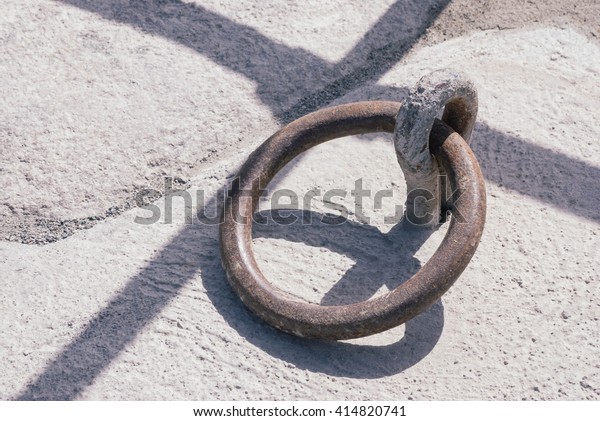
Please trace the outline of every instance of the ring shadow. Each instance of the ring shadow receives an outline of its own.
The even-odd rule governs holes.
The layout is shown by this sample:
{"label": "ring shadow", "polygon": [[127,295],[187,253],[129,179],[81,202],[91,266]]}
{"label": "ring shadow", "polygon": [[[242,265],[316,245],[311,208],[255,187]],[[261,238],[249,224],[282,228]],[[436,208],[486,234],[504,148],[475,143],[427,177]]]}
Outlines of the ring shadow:
{"label": "ring shadow", "polygon": [[[255,213],[254,238],[275,238],[327,248],[332,251],[349,257],[357,263],[325,294],[320,305],[340,305],[370,299],[383,284],[392,290],[419,270],[421,266],[414,254],[434,230],[414,228],[409,224],[401,222],[385,234],[373,226],[310,211],[285,209],[286,219],[291,215],[298,217],[295,223],[281,224],[280,209]],[[432,351],[442,334],[444,324],[443,307],[441,299],[429,309],[406,323],[404,335],[392,344],[378,346],[334,341],[312,340],[292,336],[260,323],[266,328],[256,329],[257,317],[253,315],[246,318],[240,318],[240,312],[251,314],[237,299],[238,305],[232,307],[229,299],[225,301],[222,289],[229,289],[223,271],[219,277],[202,278],[209,297],[221,315],[241,336],[274,357],[288,362],[299,368],[334,376],[356,378],[378,378],[399,373],[418,363]],[[303,223],[310,217],[311,223]],[[215,288],[217,281],[221,288]]]}

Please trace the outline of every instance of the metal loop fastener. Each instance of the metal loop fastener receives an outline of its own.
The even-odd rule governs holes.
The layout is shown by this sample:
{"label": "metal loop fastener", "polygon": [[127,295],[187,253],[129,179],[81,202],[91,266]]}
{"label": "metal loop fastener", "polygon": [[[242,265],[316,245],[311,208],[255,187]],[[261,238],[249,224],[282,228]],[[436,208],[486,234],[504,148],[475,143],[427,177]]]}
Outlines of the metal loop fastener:
{"label": "metal loop fastener", "polygon": [[443,113],[442,120],[459,133],[468,145],[475,122],[478,106],[477,92],[473,83],[463,74],[448,70],[439,70],[423,77],[410,92],[408,97],[399,111],[394,132],[394,141],[398,161],[404,173],[407,185],[406,218],[415,225],[426,226],[434,226],[444,219],[442,212],[442,201],[446,187],[440,177],[441,171],[432,156],[429,145],[430,134],[435,118]]}
{"label": "metal loop fastener", "polygon": [[403,323],[428,308],[446,292],[464,270],[477,248],[484,225],[486,206],[484,182],[477,162],[467,143],[446,124],[437,119],[433,124],[430,146],[432,153],[447,175],[449,186],[455,191],[450,200],[451,212],[462,217],[452,218],[447,232],[440,246],[427,263],[415,275],[395,289],[373,299],[349,305],[323,306],[308,303],[292,297],[269,283],[258,267],[252,251],[252,217],[256,209],[261,189],[292,159],[307,149],[334,138],[370,132],[393,132],[401,103],[373,101],[349,104],[323,109],[305,116],[287,125],[264,142],[248,159],[239,172],[237,181],[225,198],[220,229],[220,247],[222,263],[231,286],[247,307],[270,324],[288,333],[303,337],[337,340],[365,336],[383,331]]}

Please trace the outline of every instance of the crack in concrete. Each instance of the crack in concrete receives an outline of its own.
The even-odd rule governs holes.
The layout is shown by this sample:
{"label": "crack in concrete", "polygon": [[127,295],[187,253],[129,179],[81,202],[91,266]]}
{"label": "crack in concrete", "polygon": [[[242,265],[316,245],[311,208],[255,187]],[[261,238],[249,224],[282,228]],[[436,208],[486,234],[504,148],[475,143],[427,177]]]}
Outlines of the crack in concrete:
{"label": "crack in concrete", "polygon": [[[43,218],[31,215],[19,216],[11,216],[4,218],[0,224],[0,232],[4,232],[4,240],[23,244],[42,245],[56,242],[69,237],[79,231],[89,229],[102,221],[119,216],[124,212],[136,207],[142,207],[155,202],[166,195],[166,190],[152,187],[136,188],[130,198],[119,204],[110,207],[102,213],[86,217],[69,219],[61,219]],[[173,194],[190,188],[191,184],[180,177],[172,177],[173,184],[168,193]]]}

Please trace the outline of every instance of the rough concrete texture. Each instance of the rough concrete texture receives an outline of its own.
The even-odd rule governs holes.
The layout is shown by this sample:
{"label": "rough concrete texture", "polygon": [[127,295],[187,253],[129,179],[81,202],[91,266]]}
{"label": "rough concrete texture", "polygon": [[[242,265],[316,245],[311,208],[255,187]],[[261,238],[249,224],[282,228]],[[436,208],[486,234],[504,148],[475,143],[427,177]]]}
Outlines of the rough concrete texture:
{"label": "rough concrete texture", "polygon": [[439,1],[380,2],[376,5],[358,4],[343,11],[336,2],[310,1],[289,6],[281,2],[250,2],[110,1],[101,2],[77,0],[2,3],[2,57],[3,91],[2,156],[13,158],[1,166],[3,177],[0,202],[3,238],[26,243],[47,243],[71,234],[78,226],[87,228],[96,220],[119,213],[147,186],[162,191],[161,178],[167,174],[186,181],[209,163],[222,160],[241,148],[251,149],[268,133],[276,129],[278,120],[286,120],[313,110],[364,82],[365,77],[384,73],[428,25],[429,19],[442,9]]}
{"label": "rough concrete texture", "polygon": [[[600,92],[597,2],[573,5],[560,2],[452,2],[448,5],[418,2],[351,4],[326,1],[293,4],[201,1],[100,2],[70,1],[2,2],[0,16],[2,231],[7,240],[0,242],[0,307],[0,397],[60,399],[598,399],[600,395],[599,221],[600,131],[596,123]],[[364,339],[331,343],[298,339],[275,331],[247,312],[227,284],[219,262],[216,225],[184,224],[184,199],[178,196],[159,199],[156,206],[173,201],[174,223],[135,224],[134,217],[149,217],[151,210],[138,208],[106,214],[113,206],[124,206],[141,187],[158,187],[162,175],[175,176],[193,197],[201,189],[212,208],[216,194],[258,143],[293,116],[327,104],[369,99],[400,99],[421,76],[440,67],[458,67],[477,83],[481,105],[472,143],[488,184],[488,221],[480,247],[465,273],[437,305],[402,327]],[[359,177],[367,189],[392,189],[381,210],[365,199],[364,219],[351,212],[347,223],[334,227],[324,224],[256,227],[254,243],[259,266],[273,283],[303,299],[328,305],[363,300],[396,286],[422,265],[440,243],[445,228],[414,233],[386,224],[383,218],[403,203],[406,191],[390,137],[373,135],[332,141],[299,157],[270,185],[306,192],[315,187],[352,189]],[[56,234],[65,223],[95,217],[102,220],[86,225]],[[316,214],[332,211],[319,196],[313,209]],[[333,200],[354,209],[350,196]]]}

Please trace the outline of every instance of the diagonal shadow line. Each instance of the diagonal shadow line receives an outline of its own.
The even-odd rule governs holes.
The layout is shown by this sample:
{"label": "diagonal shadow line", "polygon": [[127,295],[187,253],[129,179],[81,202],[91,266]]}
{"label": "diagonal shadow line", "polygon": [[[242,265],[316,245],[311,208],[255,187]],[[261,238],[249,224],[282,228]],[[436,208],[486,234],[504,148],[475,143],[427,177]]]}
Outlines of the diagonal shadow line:
{"label": "diagonal shadow line", "polygon": [[477,123],[473,139],[472,147],[476,155],[485,178],[501,187],[507,188],[573,214],[600,223],[600,191],[597,184],[600,179],[600,169],[583,161],[532,143],[517,135],[510,135],[491,127],[485,123]]}
{"label": "diagonal shadow line", "polygon": [[[419,0],[401,0],[394,3],[345,58],[338,64],[329,62],[302,48],[293,48],[268,38],[252,27],[234,22],[199,5],[173,0],[132,0],[126,3],[118,0],[107,0],[100,2],[92,0],[59,0],[62,2],[96,14],[106,19],[132,26],[148,34],[157,35],[178,43],[195,51],[257,83],[256,93],[280,121],[288,122],[303,114],[314,111],[368,81],[379,77],[393,66],[408,50],[451,0],[439,0],[425,8]],[[408,13],[418,13],[418,18],[403,19]]]}
{"label": "diagonal shadow line", "polygon": [[[334,71],[343,75],[322,89],[306,96],[291,107],[275,115],[280,121],[287,123],[318,109],[362,85],[367,82],[377,80],[393,67],[410,49],[450,2],[450,0],[443,0],[431,5],[428,12],[421,21],[399,28],[398,23],[402,16],[406,16],[410,10],[414,14],[416,8],[422,7],[419,2],[401,1],[395,2],[377,22],[361,39],[348,55],[335,65]],[[378,48],[372,48],[375,40],[383,37],[390,41]]]}
{"label": "diagonal shadow line", "polygon": [[[180,43],[242,74],[258,83],[257,93],[276,115],[280,113],[287,97],[296,91],[306,94],[304,83],[312,76],[318,80],[335,77],[330,64],[302,49],[293,49],[273,41],[247,26],[237,24],[202,7],[173,0],[130,1],[126,4],[116,1],[60,0],[65,3],[93,12],[107,19],[131,25],[147,33],[158,35]],[[21,400],[44,399],[67,400],[76,398],[168,304],[199,269],[196,265],[182,264],[178,273],[163,270],[166,262],[177,261],[181,256],[175,251],[193,244],[197,247],[186,250],[186,256],[196,256],[200,262],[204,261],[195,242],[197,235],[211,237],[210,233],[196,231],[197,226],[186,226],[147,267],[129,281],[125,288],[89,323],[82,333],[57,356],[37,379],[26,387],[16,398]],[[346,83],[336,93],[337,97],[370,78],[368,59],[359,72],[369,75]],[[404,50],[388,47],[382,54],[374,53],[380,62],[378,75],[394,63],[382,64],[388,51],[395,52],[393,57],[398,58]],[[291,63],[293,72],[264,72],[265,67],[273,66],[280,70]],[[419,23],[413,43],[433,17],[429,16],[424,23]],[[217,275],[219,290],[225,284],[222,273]],[[217,243],[207,247],[209,254],[218,250]],[[203,281],[209,282],[211,264],[207,273],[203,273]],[[375,38],[378,26],[369,32],[367,36]],[[218,261],[218,256],[211,255],[208,262]],[[442,7],[433,9],[435,15],[441,11]],[[331,96],[327,92],[324,96],[328,102]],[[383,20],[390,20],[388,11]],[[310,107],[323,105],[315,103]],[[213,295],[213,301],[220,295]],[[239,50],[247,54],[240,55]]]}
{"label": "diagonal shadow line", "polygon": [[[236,303],[232,311],[243,311],[241,306],[228,289],[218,263],[216,232],[205,232],[194,226],[186,226],[159,254],[149,265],[129,281],[127,285],[88,325],[81,334],[50,363],[41,375],[20,394],[16,399],[74,399],[82,392],[165,307],[200,269],[208,293],[220,312],[225,304]],[[597,210],[599,202],[596,190],[600,170],[582,162],[539,146],[533,145],[522,139],[509,136],[481,124],[480,130],[486,131],[502,140],[496,144],[483,142],[474,144],[487,178],[512,189],[593,220],[598,220]],[[159,33],[152,30],[151,21],[139,16],[142,11],[139,7],[128,14],[102,7],[106,2],[87,2],[72,0],[62,0],[124,23],[131,23],[151,33]],[[523,164],[516,157],[511,167],[517,172],[505,172],[505,163],[497,160],[514,156],[512,149],[502,153],[501,149],[509,145],[522,151],[522,155],[540,157],[525,163],[535,167],[536,182],[533,187],[522,182],[522,177],[532,172],[524,172]],[[274,341],[268,336],[253,341],[281,358],[294,358],[296,350],[288,354],[284,348],[289,338]],[[152,11],[165,5],[173,5],[181,13],[188,10],[192,13],[198,12],[196,7],[173,1],[143,3]],[[186,255],[199,260],[200,266],[185,263],[180,266],[178,274],[165,269],[169,262],[179,264],[181,256],[177,251],[184,251]],[[230,314],[235,323],[229,322],[243,335],[253,338],[247,325],[253,322],[242,322]],[[184,40],[189,34],[180,29],[166,32],[173,39],[193,47],[194,43]],[[213,240],[213,245],[200,250],[195,241],[200,235]],[[305,354],[297,359],[299,366],[314,367],[314,362]],[[341,348],[333,348],[329,355],[348,355],[343,343]],[[319,351],[319,346],[311,343],[311,354]],[[571,190],[573,183],[583,185],[581,189]],[[271,100],[271,107],[277,111],[277,103]],[[230,66],[235,69],[235,59]],[[227,25],[231,23],[222,17]],[[213,54],[219,51],[214,47]],[[342,372],[346,376],[352,373]]]}
{"label": "diagonal shadow line", "polygon": [[[150,322],[154,320],[180,291],[196,274],[200,269],[202,276],[213,276],[221,270],[220,264],[215,268],[214,262],[219,262],[217,232],[219,226],[213,223],[207,224],[186,225],[137,275],[130,279],[124,288],[88,323],[80,334],[53,360],[49,363],[40,375],[15,397],[15,400],[72,400],[77,398],[137,336]],[[204,209],[216,209],[213,214],[217,215],[223,199],[216,196],[209,200]],[[227,284],[225,279],[223,285]]]}
{"label": "diagonal shadow line", "polygon": [[324,78],[331,78],[333,65],[303,49],[290,47],[269,38],[250,26],[237,23],[202,6],[177,0],[133,0],[126,2],[115,0],[98,1],[92,0],[59,0],[63,3],[69,4],[96,14],[106,19],[131,26],[147,34],[156,35],[175,42],[203,55],[213,61],[232,70],[257,83],[257,93],[262,101],[273,110],[277,110],[301,89],[307,80],[320,80]]}
{"label": "diagonal shadow line", "polygon": [[[417,363],[431,351],[439,339],[443,329],[443,305],[438,301],[432,308],[406,324],[405,335],[392,344],[383,346],[368,346],[337,342],[312,341],[294,337],[271,328],[247,310],[230,288],[220,263],[218,241],[218,224],[203,224],[198,222],[193,225],[186,225],[160,252],[151,262],[129,281],[125,288],[98,313],[83,330],[15,399],[20,400],[75,400],[112,362],[164,309],[195,276],[199,271],[202,275],[202,283],[210,300],[228,324],[245,339],[277,358],[289,361],[299,367],[336,376],[363,378],[375,378],[395,374]],[[357,241],[361,239],[365,227],[348,224],[336,229],[343,229]],[[221,197],[211,199],[206,208],[215,207],[215,203],[223,203]],[[320,229],[327,242],[327,230]]]}
{"label": "diagonal shadow line", "polygon": [[[363,378],[375,378],[396,373],[419,362],[435,345],[443,327],[443,310],[439,305],[406,326],[405,340],[385,347],[362,347],[349,344],[334,344],[301,340],[267,328],[246,310],[230,289],[220,265],[216,225],[186,225],[161,251],[150,263],[128,282],[126,286],[44,370],[17,398],[24,400],[43,399],[64,400],[75,399],[177,295],[181,289],[200,271],[208,297],[227,322],[242,336],[273,356],[289,361],[300,367],[339,376]],[[600,169],[527,141],[519,137],[511,136],[479,123],[473,145],[486,178],[505,187],[597,222],[600,197],[596,187],[600,174]],[[391,362],[387,367],[380,364],[383,360]],[[315,355],[324,355],[324,359],[314,358]]]}
{"label": "diagonal shadow line", "polygon": [[[536,144],[520,136],[505,133],[479,121],[476,125],[471,146],[476,155],[485,179],[499,186],[533,198],[550,206],[596,222],[600,222],[600,190],[597,185],[600,178],[600,168],[578,159]],[[375,85],[369,89],[380,91],[383,98],[406,98],[406,89],[383,85]],[[298,164],[302,161],[302,154],[282,169],[272,181],[277,183]],[[375,139],[380,137],[364,135],[360,139]],[[382,134],[391,138],[388,134]]]}
{"label": "diagonal shadow line", "polygon": [[[406,25],[404,36],[394,36],[395,23],[406,9],[418,7],[418,2],[404,1],[395,2],[345,58],[334,66],[304,49],[288,47],[272,40],[250,27],[236,23],[203,7],[175,0],[133,0],[125,4],[116,0],[97,2],[90,0],[59,0],[65,3],[93,12],[105,18],[133,26],[147,33],[158,35],[182,44],[257,82],[257,94],[281,121],[286,122],[328,103],[369,80],[379,77],[398,61],[450,1],[445,0],[431,6],[423,21]],[[488,173],[487,178],[515,190],[594,221],[598,220],[598,200],[595,194],[595,186],[578,187],[587,172],[597,173],[597,169],[586,164],[544,148],[531,149],[529,142],[512,143],[516,150],[527,149],[520,157],[522,162],[513,162],[512,175],[508,171]],[[544,178],[543,186],[536,182],[534,189],[526,188],[523,181],[514,178],[527,163],[531,153],[547,154],[555,165],[536,169],[527,177]],[[322,89],[306,95],[306,80],[326,80],[335,79]],[[388,44],[373,50],[367,50],[382,34],[393,39]],[[299,93],[306,96],[288,109],[284,104]],[[573,188],[563,188],[565,183],[555,183],[548,178],[556,176],[558,181],[571,182]],[[277,71],[264,71],[271,66]],[[248,54],[237,54],[241,49]],[[576,173],[580,180],[572,179]],[[497,147],[506,146],[500,142]],[[513,153],[505,156],[517,156]]]}
{"label": "diagonal shadow line", "polygon": [[[105,18],[136,27],[144,32],[170,39],[194,50],[258,83],[257,92],[261,99],[283,122],[319,108],[369,80],[379,77],[394,65],[426,29],[450,1],[444,0],[434,4],[421,22],[405,23],[404,31],[396,31],[399,18],[408,10],[420,7],[418,1],[399,1],[394,3],[345,58],[334,65],[301,48],[291,48],[268,38],[249,26],[239,24],[200,6],[175,0],[132,0],[125,4],[117,0],[99,2],[91,0],[60,0],[60,1],[97,14]],[[515,160],[497,165],[495,170],[486,172],[487,179],[594,221],[598,220],[598,199],[594,182],[586,183],[585,180],[599,180],[588,174],[598,174],[598,169],[585,163],[542,147],[538,147],[520,138],[514,138],[494,130],[494,135],[503,140],[492,147],[503,149],[510,143],[512,149],[501,156]],[[322,89],[307,95],[304,84],[311,79],[324,80],[335,79]],[[533,155],[538,162],[545,155],[550,165],[534,168],[529,172],[524,171],[533,161]],[[479,158],[484,168],[486,159],[493,160],[500,156],[492,154],[490,143],[480,143],[490,153]],[[290,108],[282,107],[290,97],[298,96],[298,92],[306,96]],[[382,36],[392,38],[391,42],[373,50],[368,49]],[[534,188],[527,187],[523,180],[525,176],[534,180]],[[276,71],[264,71],[268,67],[273,67]]]}
{"label": "diagonal shadow line", "polygon": [[130,280],[124,289],[91,320],[80,335],[64,348],[58,357],[49,363],[40,376],[14,399],[19,400],[71,400],[76,398],[137,336],[147,324],[151,322],[179,292],[184,285],[193,277],[198,268],[194,265],[182,265],[179,273],[175,274],[165,271],[165,262],[174,260],[178,257],[172,248],[167,247],[155,259],[161,264],[151,264]]}

